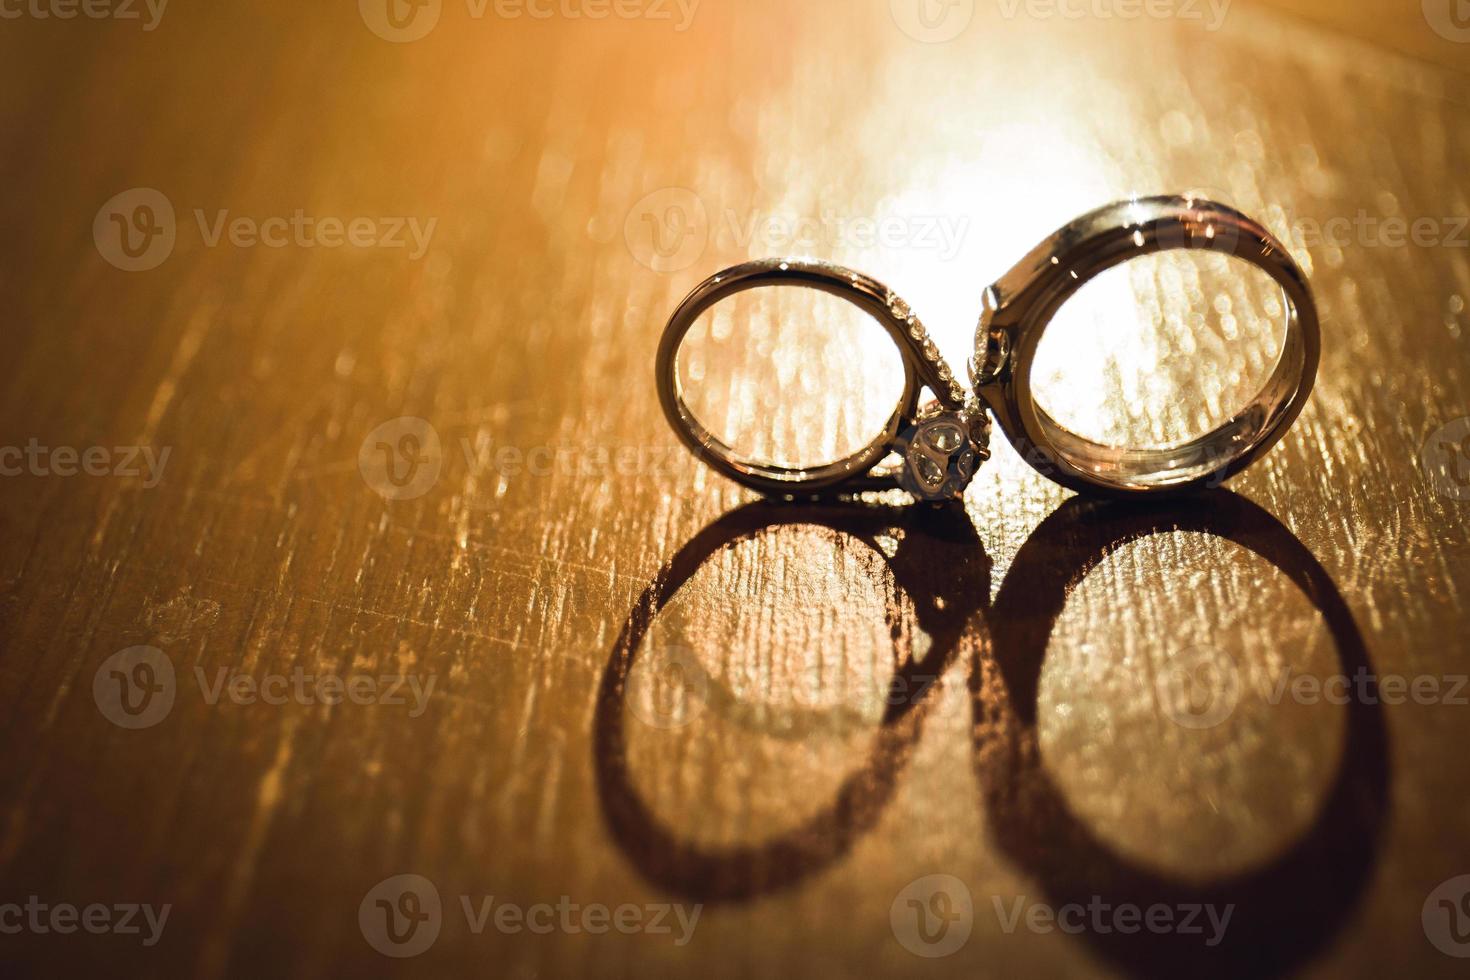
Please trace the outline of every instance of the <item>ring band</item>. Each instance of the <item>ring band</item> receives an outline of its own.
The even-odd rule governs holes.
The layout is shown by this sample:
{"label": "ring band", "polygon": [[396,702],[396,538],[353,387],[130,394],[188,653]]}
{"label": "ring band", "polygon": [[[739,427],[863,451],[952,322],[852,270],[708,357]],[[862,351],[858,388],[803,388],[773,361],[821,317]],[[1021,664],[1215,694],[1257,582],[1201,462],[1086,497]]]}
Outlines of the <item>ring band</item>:
{"label": "ring band", "polygon": [[[994,414],[1021,457],[1048,478],[1077,491],[1115,496],[1180,492],[1219,484],[1251,464],[1276,444],[1300,413],[1313,389],[1320,358],[1320,329],[1316,307],[1304,274],[1285,248],[1263,226],[1232,208],[1203,199],[1169,196],[1118,202],[1078,218],[1042,242],[987,292],[970,372],[978,396]],[[1062,305],[1098,274],[1133,258],[1173,249],[1207,250],[1235,256],[1267,272],[1285,293],[1287,325],[1280,357],[1268,381],[1247,407],[1206,435],[1167,448],[1129,449],[1098,444],[1065,428],[1035,403],[1030,379],[1043,332]]]}
{"label": "ring band", "polygon": [[[688,449],[718,472],[761,493],[792,496],[902,488],[920,500],[937,502],[961,497],[979,464],[988,458],[991,413],[1016,449],[1036,471],[1075,491],[1112,496],[1159,495],[1217,485],[1250,465],[1276,444],[1301,412],[1313,388],[1320,359],[1320,329],[1316,307],[1303,271],[1266,228],[1232,208],[1200,198],[1169,196],[1121,201],[1082,216],[1048,237],[987,291],[969,374],[976,394],[968,397],[907,304],[879,281],[835,264],[797,259],[767,259],[732,267],[703,282],[680,304],[666,327],[657,355],[657,386],[665,416]],[[1233,255],[1267,272],[1284,292],[1287,324],[1281,353],[1269,380],[1247,407],[1209,433],[1175,446],[1130,449],[1096,443],[1064,427],[1034,401],[1031,376],[1040,339],[1061,306],[1100,273],[1135,258],[1172,249],[1204,250]],[[795,286],[820,290],[848,301],[877,320],[899,347],[905,372],[904,392],[882,432],[858,452],[832,463],[793,468],[748,457],[728,446],[701,424],[685,402],[676,362],[679,349],[696,320],[716,303],[751,288]],[[936,400],[920,406],[922,389],[931,389]],[[897,466],[879,467],[887,457],[897,454]]]}
{"label": "ring band", "polygon": [[[721,272],[702,283],[682,302],[667,325],[657,355],[656,376],[661,405],[669,422],[686,446],[702,461],[729,478],[766,494],[795,495],[902,488],[923,500],[958,498],[978,464],[989,456],[989,421],[975,405],[967,405],[966,393],[907,304],[881,282],[838,265],[817,261],[769,259],[747,263]],[[708,430],[685,403],[676,355],[697,318],[717,303],[750,288],[796,286],[816,289],[848,301],[878,321],[899,348],[905,373],[904,393],[881,433],[863,448],[842,460],[798,469],[753,459],[734,450]],[[906,459],[901,467],[878,470],[879,463],[896,451]],[[920,394],[925,387],[934,392],[936,402],[920,407]],[[958,445],[949,439],[958,433]]]}

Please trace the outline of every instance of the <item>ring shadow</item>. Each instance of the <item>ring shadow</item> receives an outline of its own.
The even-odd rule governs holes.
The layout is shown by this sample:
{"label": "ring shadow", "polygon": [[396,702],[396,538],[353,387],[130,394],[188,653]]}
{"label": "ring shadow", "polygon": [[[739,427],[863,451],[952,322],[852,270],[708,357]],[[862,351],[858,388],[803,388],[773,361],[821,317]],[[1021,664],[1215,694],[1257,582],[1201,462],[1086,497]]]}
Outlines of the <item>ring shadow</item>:
{"label": "ring shadow", "polygon": [[[975,767],[994,838],[1001,850],[1038,883],[1055,906],[1101,898],[1110,903],[1235,906],[1221,943],[1208,948],[1201,937],[1179,933],[1083,933],[1099,955],[1140,976],[1279,974],[1299,965],[1330,941],[1349,917],[1371,875],[1388,806],[1388,739],[1364,640],[1341,593],[1316,557],[1271,514],[1228,490],[1213,490],[1158,506],[1069,500],[1043,522],[1020,549],[985,620],[990,642],[980,642],[972,677]],[[710,904],[742,902],[791,887],[838,860],[877,822],[918,739],[930,697],[903,697],[917,679],[938,677],[949,667],[975,613],[987,610],[991,563],[963,509],[883,508],[853,502],[809,505],[760,501],[729,512],[688,541],[643,593],[624,626],[602,678],[594,717],[594,766],[602,811],[615,841],[647,880],[677,895]],[[1054,626],[1075,587],[1106,557],[1133,540],[1174,531],[1209,533],[1241,545],[1282,570],[1323,614],[1345,672],[1369,678],[1360,698],[1349,703],[1343,759],[1309,829],[1288,851],[1261,867],[1201,884],[1139,866],[1111,850],[1075,815],[1045,771],[1036,736],[1037,699],[1043,662]],[[743,540],[790,525],[818,526],[856,538],[884,557],[897,585],[886,609],[898,656],[900,591],[913,600],[915,621],[934,641],[922,662],[907,657],[894,675],[888,706],[865,766],[847,778],[829,806],[794,830],[758,845],[713,850],[681,838],[658,819],[638,793],[629,772],[624,727],[628,677],[652,621],[707,560]],[[896,554],[884,555],[876,538],[897,528],[904,531]]]}
{"label": "ring shadow", "polygon": [[[1388,808],[1389,762],[1388,737],[1365,642],[1341,593],[1316,558],[1276,517],[1236,494],[1215,490],[1159,508],[1070,500],[1045,520],[1021,548],[1003,583],[989,619],[994,666],[1004,690],[988,690],[979,662],[970,682],[974,696],[976,769],[995,838],[1005,852],[1040,883],[1054,907],[1100,899],[1112,904],[1235,907],[1219,945],[1208,947],[1200,935],[1085,930],[1084,937],[1101,955],[1141,977],[1278,975],[1300,965],[1338,933],[1370,878]],[[1241,545],[1281,569],[1322,613],[1348,677],[1362,671],[1369,681],[1348,705],[1342,761],[1309,829],[1283,854],[1261,867],[1202,883],[1187,882],[1138,865],[1110,850],[1072,811],[1046,771],[1036,733],[1038,687],[1050,635],[1073,589],[1106,557],[1130,541],[1173,531],[1209,533]]]}
{"label": "ring shadow", "polygon": [[[676,895],[708,904],[739,902],[791,887],[842,857],[878,820],[920,735],[934,683],[949,667],[971,616],[990,596],[990,562],[963,508],[880,507],[858,503],[799,504],[759,501],[733,510],[705,528],[682,548],[643,593],[620,633],[600,686],[593,723],[595,775],[604,817],[615,840],[645,878]],[[714,849],[683,839],[659,820],[637,791],[628,766],[625,725],[628,678],[652,621],[709,559],[744,540],[790,526],[814,526],[859,540],[879,556],[891,571],[895,587],[885,604],[897,665],[866,764],[847,778],[829,805],[793,830],[756,845]],[[900,648],[911,644],[911,631],[904,626],[903,597],[913,604],[913,624],[932,640],[921,660]],[[879,537],[898,540],[890,555],[880,544]]]}

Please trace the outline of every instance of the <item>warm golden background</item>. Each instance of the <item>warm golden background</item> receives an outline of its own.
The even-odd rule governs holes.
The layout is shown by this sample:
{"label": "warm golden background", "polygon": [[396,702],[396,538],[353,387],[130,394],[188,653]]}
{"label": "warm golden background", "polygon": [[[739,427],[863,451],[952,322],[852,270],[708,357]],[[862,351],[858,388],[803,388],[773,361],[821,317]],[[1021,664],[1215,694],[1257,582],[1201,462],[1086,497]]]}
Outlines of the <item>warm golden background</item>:
{"label": "warm golden background", "polygon": [[[1464,965],[1432,945],[1420,915],[1440,883],[1469,873],[1470,705],[1343,706],[1263,698],[1283,672],[1449,678],[1469,673],[1470,502],[1445,492],[1470,464],[1433,433],[1470,415],[1470,50],[1464,2],[1319,2],[1190,4],[1200,18],[1049,19],[986,0],[934,6],[925,32],[907,0],[707,0],[675,19],[476,18],[450,0],[424,39],[390,44],[372,2],[172,2],[153,31],[137,20],[0,19],[0,261],[5,331],[0,446],[169,448],[163,477],[23,475],[0,478],[0,901],[172,904],[159,945],[124,936],[0,935],[0,973],[152,976],[694,976],[1461,975]],[[703,531],[750,498],[674,449],[652,390],[652,355],[664,318],[687,289],[722,264],[784,248],[766,223],[831,215],[900,223],[892,243],[823,236],[800,250],[863,267],[913,303],[954,365],[964,362],[984,286],[1064,220],[1120,196],[1189,189],[1224,197],[1293,242],[1322,307],[1325,357],[1315,399],[1285,442],[1225,495],[1139,514],[1075,505],[1001,444],[958,514],[755,507]],[[830,449],[888,407],[866,347],[799,331],[802,299],[783,298],[770,346],[745,344],[734,314],[712,367],[732,376],[794,341],[835,388],[830,398],[788,364],[783,390],[811,389],[815,407],[768,430]],[[1066,901],[1236,904],[1224,944],[1004,931],[994,903]],[[522,903],[705,902],[695,937],[471,934],[458,907],[462,895]],[[422,715],[396,705],[208,704],[193,677],[231,668],[258,680],[299,668],[313,674],[408,674],[436,685]],[[425,249],[208,246],[194,212],[237,216],[408,217],[437,222]],[[446,908],[439,941],[415,960],[381,957],[359,931],[358,906],[379,881],[406,872],[433,880]],[[973,934],[953,956],[922,960],[904,946],[889,909],[910,881],[955,875],[973,896]],[[153,728],[124,731],[101,711],[93,680],[119,650],[157,647],[177,669],[176,704]],[[122,271],[107,206],[130,188],[158,190],[177,213],[174,250],[153,270]],[[1159,681],[1204,648],[1234,663],[1239,705],[1212,727],[1178,725]],[[674,658],[705,688],[684,728],[647,725],[657,691],[623,683],[626,668]],[[430,476],[414,499],[387,500],[375,429],[409,415]],[[1433,221],[1423,242],[1310,241],[1294,232],[1357,215]],[[1161,369],[1235,379],[1251,360],[1217,341]],[[1181,318],[1192,292],[1134,280],[1142,307]],[[495,465],[505,448],[576,450],[538,474]],[[923,699],[884,709],[893,672],[942,677]],[[760,388],[730,383],[728,419],[768,418]],[[1209,302],[1209,339],[1261,321]],[[622,450],[635,465],[597,467],[596,453]],[[918,227],[962,229],[946,246]]]}

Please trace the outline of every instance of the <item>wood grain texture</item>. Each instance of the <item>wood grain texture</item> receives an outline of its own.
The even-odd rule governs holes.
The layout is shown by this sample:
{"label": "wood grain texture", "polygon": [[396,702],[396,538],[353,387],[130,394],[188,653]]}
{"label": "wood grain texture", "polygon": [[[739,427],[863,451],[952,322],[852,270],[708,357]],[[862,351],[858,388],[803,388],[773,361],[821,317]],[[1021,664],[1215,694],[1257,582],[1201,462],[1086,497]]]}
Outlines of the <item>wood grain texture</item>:
{"label": "wood grain texture", "polygon": [[[915,40],[886,2],[705,0],[682,31],[679,16],[503,18],[447,2],[428,37],[400,45],[375,36],[351,4],[171,4],[159,24],[24,18],[0,23],[5,330],[0,447],[169,449],[161,474],[58,475],[55,455],[0,481],[0,902],[170,904],[160,943],[123,935],[0,934],[4,974],[168,976],[701,976],[1458,975],[1420,921],[1431,891],[1469,870],[1469,707],[1446,696],[1469,667],[1470,503],[1439,491],[1467,468],[1442,428],[1470,415],[1470,48],[1431,35],[1435,64],[1240,1],[1214,31],[1191,19],[1047,19],[983,3],[952,39]],[[1208,189],[1294,242],[1324,312],[1324,363],[1314,400],[1284,444],[1227,490],[1176,506],[1119,511],[1068,498],[1000,444],[958,513],[919,511],[893,499],[821,508],[762,505],[679,452],[652,393],[652,355],[664,319],[688,288],[723,264],[789,247],[857,266],[890,284],[918,310],[952,364],[964,362],[984,286],[1068,218],[1117,197]],[[822,345],[836,313],[794,305],[764,344],[742,344],[738,314],[710,323],[721,378],[811,355],[812,369],[777,375],[781,392],[814,398],[786,432],[829,450],[888,407],[866,343]],[[704,905],[691,942],[664,935],[474,932],[460,907],[496,902]],[[1221,944],[1186,935],[1008,930],[1000,909],[1092,901],[1234,907]],[[227,217],[416,218],[427,248],[243,246],[210,234]],[[444,905],[439,939],[417,958],[383,957],[365,939],[358,908],[379,882],[406,872],[432,880]],[[239,703],[209,686],[236,671],[255,682],[309,676],[407,676],[433,689],[424,704]],[[949,957],[922,959],[905,947],[904,888],[936,873],[963,881],[974,917],[969,940]],[[125,272],[99,208],[129,188],[157,189],[176,212],[173,253],[151,271]],[[109,721],[110,658],[136,645],[158,649],[174,669],[172,710],[134,731]],[[1283,679],[1360,673],[1441,681],[1437,703],[1338,705],[1273,694]],[[1210,726],[1181,725],[1164,683],[1205,650],[1204,710],[1230,696],[1235,709]],[[1433,221],[1421,242],[1386,243],[1360,216]],[[424,481],[409,500],[384,475],[402,447],[419,457]],[[766,417],[756,390],[727,381],[726,421]],[[1380,15],[1399,39],[1431,30],[1412,4]],[[1198,371],[1227,372],[1241,348],[1221,342],[1198,350]],[[1335,218],[1349,223],[1337,245],[1309,237]],[[1134,285],[1168,315],[1181,294]],[[896,219],[890,240],[851,229]]]}

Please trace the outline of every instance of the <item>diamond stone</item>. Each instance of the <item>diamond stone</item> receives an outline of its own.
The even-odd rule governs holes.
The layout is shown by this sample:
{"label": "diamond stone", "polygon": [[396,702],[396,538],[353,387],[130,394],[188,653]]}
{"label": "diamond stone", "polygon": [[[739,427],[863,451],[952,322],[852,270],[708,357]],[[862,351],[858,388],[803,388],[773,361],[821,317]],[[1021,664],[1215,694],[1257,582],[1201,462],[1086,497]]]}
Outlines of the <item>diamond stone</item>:
{"label": "diamond stone", "polygon": [[964,439],[963,433],[958,425],[943,423],[933,425],[927,429],[925,436],[930,445],[941,453],[950,453],[960,448]]}
{"label": "diamond stone", "polygon": [[911,457],[911,462],[917,474],[924,484],[932,490],[939,490],[945,482],[946,478],[945,471],[928,455],[916,454]]}
{"label": "diamond stone", "polygon": [[974,413],[942,410],[932,402],[918,420],[901,433],[895,448],[903,460],[899,481],[902,488],[921,501],[940,502],[960,498],[981,462],[989,458],[989,423],[982,410],[975,409]]}

